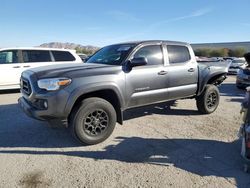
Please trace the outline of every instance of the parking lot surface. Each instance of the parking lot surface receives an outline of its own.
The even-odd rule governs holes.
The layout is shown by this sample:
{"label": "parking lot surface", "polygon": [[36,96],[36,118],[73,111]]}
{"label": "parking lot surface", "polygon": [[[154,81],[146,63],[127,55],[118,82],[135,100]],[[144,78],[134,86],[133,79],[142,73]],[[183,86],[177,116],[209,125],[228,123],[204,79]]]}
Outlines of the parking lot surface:
{"label": "parking lot surface", "polygon": [[240,143],[237,139],[237,132],[241,123],[240,110],[240,104],[245,93],[235,87],[235,76],[230,76],[220,88],[221,98],[220,104],[215,113],[208,115],[200,115],[196,110],[195,100],[179,100],[174,103],[168,103],[130,110],[125,113],[124,126],[117,125],[111,137],[103,143],[92,146],[81,146],[71,136],[67,128],[51,128],[44,122],[34,120],[26,116],[17,105],[17,100],[20,94],[16,92],[1,92],[0,98],[0,187],[7,187],[127,187],[246,187],[250,187],[250,174],[243,173],[243,161],[240,156]]}

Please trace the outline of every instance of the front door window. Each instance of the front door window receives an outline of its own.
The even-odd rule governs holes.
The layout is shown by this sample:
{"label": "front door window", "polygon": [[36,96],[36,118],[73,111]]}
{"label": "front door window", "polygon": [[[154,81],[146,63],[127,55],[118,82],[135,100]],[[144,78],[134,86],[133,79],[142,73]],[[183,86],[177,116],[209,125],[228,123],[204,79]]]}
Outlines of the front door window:
{"label": "front door window", "polygon": [[18,58],[17,51],[13,50],[14,51],[4,51],[0,52],[0,64],[7,64],[14,63],[18,63]]}

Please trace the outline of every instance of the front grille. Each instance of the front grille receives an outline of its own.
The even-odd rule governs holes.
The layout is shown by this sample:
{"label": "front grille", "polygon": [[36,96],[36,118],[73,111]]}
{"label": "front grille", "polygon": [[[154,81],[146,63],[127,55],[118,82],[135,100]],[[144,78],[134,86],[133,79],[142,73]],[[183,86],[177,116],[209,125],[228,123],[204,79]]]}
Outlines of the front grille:
{"label": "front grille", "polygon": [[30,95],[32,91],[31,88],[29,81],[23,78],[21,78],[21,89],[25,94]]}

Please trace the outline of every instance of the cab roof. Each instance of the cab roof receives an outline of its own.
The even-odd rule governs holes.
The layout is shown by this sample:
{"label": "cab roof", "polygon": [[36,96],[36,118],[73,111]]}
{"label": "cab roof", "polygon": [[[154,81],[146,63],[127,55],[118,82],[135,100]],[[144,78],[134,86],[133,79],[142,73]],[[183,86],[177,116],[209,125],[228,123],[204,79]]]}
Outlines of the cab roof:
{"label": "cab roof", "polygon": [[188,43],[184,42],[175,41],[161,40],[145,40],[141,41],[133,41],[127,42],[117,43],[120,44],[131,44],[138,45],[142,44],[155,43],[164,43],[174,45],[189,45]]}

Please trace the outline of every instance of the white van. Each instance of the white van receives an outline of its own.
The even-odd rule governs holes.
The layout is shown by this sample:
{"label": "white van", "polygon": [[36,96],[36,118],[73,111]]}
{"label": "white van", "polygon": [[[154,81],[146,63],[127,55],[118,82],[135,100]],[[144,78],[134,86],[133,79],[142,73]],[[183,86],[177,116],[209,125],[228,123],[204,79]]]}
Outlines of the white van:
{"label": "white van", "polygon": [[71,63],[83,63],[80,57],[76,54],[75,50],[62,49],[48,48],[44,48],[34,47],[32,48],[8,48],[0,49],[0,90],[11,89],[17,89],[21,87],[19,85],[20,81],[20,77],[22,72],[27,69],[36,67],[41,66],[58,64]]}

